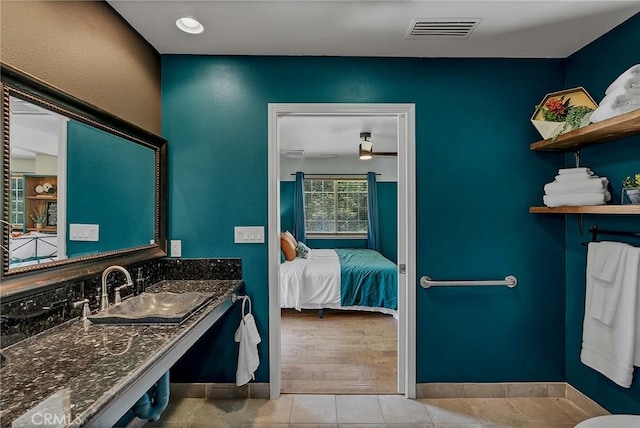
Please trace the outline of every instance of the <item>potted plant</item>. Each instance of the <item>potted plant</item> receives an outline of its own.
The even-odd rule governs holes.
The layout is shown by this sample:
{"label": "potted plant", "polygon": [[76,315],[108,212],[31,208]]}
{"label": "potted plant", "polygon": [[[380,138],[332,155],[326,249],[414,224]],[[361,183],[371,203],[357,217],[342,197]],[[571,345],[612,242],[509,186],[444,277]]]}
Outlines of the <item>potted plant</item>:
{"label": "potted plant", "polygon": [[552,93],[546,95],[536,109],[531,119],[531,122],[545,139],[551,138],[555,141],[559,135],[588,125],[591,112],[593,112],[597,105],[586,91],[581,87],[571,89]]}
{"label": "potted plant", "polygon": [[622,181],[623,187],[623,198],[622,202],[624,203],[624,194],[626,194],[631,204],[640,204],[640,173],[636,173],[633,177],[628,176]]}
{"label": "potted plant", "polygon": [[46,223],[47,217],[46,213],[44,209],[39,209],[35,208],[33,214],[30,214],[30,217],[32,220],[36,229],[41,229],[43,228],[45,223]]}

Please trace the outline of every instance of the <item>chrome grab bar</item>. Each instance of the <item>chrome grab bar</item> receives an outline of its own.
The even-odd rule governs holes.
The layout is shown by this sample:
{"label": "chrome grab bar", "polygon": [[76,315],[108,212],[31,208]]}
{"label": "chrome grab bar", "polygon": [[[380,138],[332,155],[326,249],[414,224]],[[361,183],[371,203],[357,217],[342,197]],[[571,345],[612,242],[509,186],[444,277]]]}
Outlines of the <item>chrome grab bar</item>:
{"label": "chrome grab bar", "polygon": [[433,286],[506,286],[513,289],[517,284],[517,277],[510,275],[503,280],[475,281],[436,281],[427,276],[421,277],[420,281],[420,285],[424,288],[429,288]]}

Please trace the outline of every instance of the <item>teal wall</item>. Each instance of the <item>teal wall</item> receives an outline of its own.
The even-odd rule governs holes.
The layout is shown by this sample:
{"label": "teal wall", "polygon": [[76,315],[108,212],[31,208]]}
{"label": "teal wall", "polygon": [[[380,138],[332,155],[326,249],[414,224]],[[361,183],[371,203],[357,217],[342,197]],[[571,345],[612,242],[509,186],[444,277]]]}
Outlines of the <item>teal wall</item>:
{"label": "teal wall", "polygon": [[[393,182],[378,182],[377,187],[379,211],[380,234],[381,244],[381,253],[386,257],[395,263],[397,262],[397,183]],[[281,226],[282,231],[293,229],[293,206],[295,182],[291,181],[280,181],[280,190]],[[367,239],[307,239],[310,248],[367,248]]]}
{"label": "teal wall", "polygon": [[154,238],[155,206],[155,193],[149,190],[155,187],[155,176],[154,172],[155,160],[154,151],[150,149],[76,121],[69,120],[67,126],[67,224],[78,223],[99,224],[99,242],[71,241],[67,232],[67,255],[72,256],[146,245]]}
{"label": "teal wall", "polygon": [[[576,216],[567,216],[566,233],[567,248],[566,253],[566,363],[567,381],[613,413],[640,413],[640,371],[636,368],[632,385],[630,389],[620,387],[599,373],[579,362],[582,338],[582,325],[584,316],[586,248],[580,245],[581,241],[588,240],[588,236],[580,238]],[[631,66],[640,62],[640,14],[636,16],[568,58],[566,62],[566,87],[583,86],[598,103],[603,98],[605,89],[617,77]],[[583,149],[581,164],[590,167],[598,174],[610,178],[614,203],[620,203],[622,178],[640,171],[640,135],[613,142]],[[637,216],[584,216],[585,230],[595,224],[602,229],[640,231],[640,221]],[[624,238],[602,235],[602,239],[626,241]],[[572,156],[567,158],[567,165],[574,166]],[[631,238],[627,242],[639,245],[638,241]]]}
{"label": "teal wall", "polygon": [[[163,55],[162,60],[162,90],[163,136],[169,140],[169,238],[182,240],[183,257],[242,257],[243,275],[263,340],[259,348],[261,363],[255,380],[268,381],[268,290],[267,245],[233,244],[234,225],[267,225],[267,118],[268,103],[416,103],[417,235],[417,278],[425,274],[437,279],[492,279],[515,274],[520,282],[516,288],[463,288],[417,289],[417,382],[561,381],[565,378],[564,292],[565,252],[564,218],[529,215],[529,206],[541,204],[542,186],[552,178],[564,160],[556,155],[531,153],[528,144],[540,138],[528,120],[535,106],[545,94],[563,86],[564,69],[562,60],[287,57],[219,57]],[[178,382],[229,382],[235,380],[235,357],[224,353],[233,345],[232,333],[237,325],[230,324],[225,331],[204,344],[197,355],[190,354],[191,373],[171,380]]]}

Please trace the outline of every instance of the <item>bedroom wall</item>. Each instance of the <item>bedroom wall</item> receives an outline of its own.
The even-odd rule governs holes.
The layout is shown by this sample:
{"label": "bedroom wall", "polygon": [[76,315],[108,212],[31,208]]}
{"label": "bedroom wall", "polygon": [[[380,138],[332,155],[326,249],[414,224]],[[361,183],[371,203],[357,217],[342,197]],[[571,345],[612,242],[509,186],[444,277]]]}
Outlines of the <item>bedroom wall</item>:
{"label": "bedroom wall", "polygon": [[[155,179],[152,165],[156,164],[153,150],[130,142],[71,119],[67,124],[67,223],[99,224],[99,241],[71,241],[67,233],[67,255],[73,256],[145,245],[153,238],[154,222],[154,198],[149,196],[150,189],[154,188]],[[142,164],[148,168],[139,168]]]}
{"label": "bedroom wall", "polygon": [[[391,182],[378,182],[377,187],[379,211],[380,234],[381,244],[381,253],[386,257],[395,263],[397,262],[397,183]],[[280,181],[280,190],[281,226],[282,231],[293,229],[293,206],[295,182],[291,181]],[[367,248],[367,239],[307,239],[310,248]]]}
{"label": "bedroom wall", "polygon": [[[440,279],[492,279],[514,274],[520,282],[515,289],[502,288],[417,290],[417,382],[564,381],[564,218],[528,214],[530,205],[541,205],[542,187],[564,162],[555,155],[530,153],[529,144],[540,138],[528,120],[535,105],[546,94],[563,86],[564,70],[562,60],[350,58],[314,57],[224,57],[164,55],[162,59],[162,94],[163,136],[169,140],[169,239],[182,239],[183,257],[240,257],[243,261],[243,275],[262,339],[259,349],[261,364],[255,376],[258,382],[268,381],[268,306],[267,245],[234,245],[232,227],[240,225],[267,225],[267,104],[271,102],[416,103],[417,233],[417,273]],[[224,332],[187,358],[192,373],[172,380],[178,382],[234,382],[236,362],[232,357],[214,358],[232,347],[234,324],[230,323]]]}
{"label": "bedroom wall", "polygon": [[[635,368],[634,381],[629,389],[620,387],[599,373],[579,362],[582,338],[582,325],[584,316],[586,248],[579,244],[583,241],[588,240],[588,236],[580,238],[576,216],[567,216],[566,233],[566,369],[568,382],[614,413],[640,413],[640,370]],[[568,58],[566,62],[566,87],[584,86],[596,101],[600,102],[608,85],[625,70],[640,62],[640,45],[634,41],[640,40],[640,15],[636,15],[602,37]],[[581,152],[581,165],[591,167],[597,174],[609,177],[614,201],[620,204],[621,190],[621,181],[627,176],[640,172],[640,135],[609,143],[585,148]],[[588,229],[594,224],[605,230],[619,230],[640,231],[638,216],[584,216],[584,228]],[[567,156],[566,165],[575,166],[572,156]],[[626,241],[625,239],[602,235],[603,239]],[[627,242],[638,245],[638,241],[631,238]]]}

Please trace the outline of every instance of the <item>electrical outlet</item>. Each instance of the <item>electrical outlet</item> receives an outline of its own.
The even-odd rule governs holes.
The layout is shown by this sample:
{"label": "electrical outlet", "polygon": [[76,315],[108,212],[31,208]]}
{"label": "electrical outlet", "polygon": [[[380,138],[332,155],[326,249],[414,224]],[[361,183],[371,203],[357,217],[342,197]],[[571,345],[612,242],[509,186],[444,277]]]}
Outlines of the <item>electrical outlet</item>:
{"label": "electrical outlet", "polygon": [[170,257],[181,257],[181,240],[171,240],[170,243]]}

